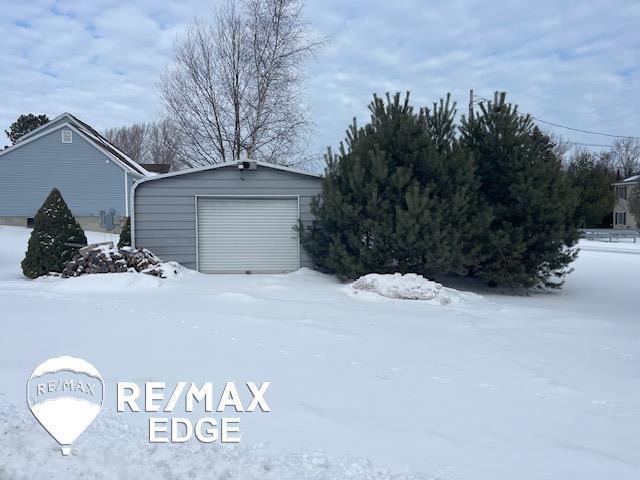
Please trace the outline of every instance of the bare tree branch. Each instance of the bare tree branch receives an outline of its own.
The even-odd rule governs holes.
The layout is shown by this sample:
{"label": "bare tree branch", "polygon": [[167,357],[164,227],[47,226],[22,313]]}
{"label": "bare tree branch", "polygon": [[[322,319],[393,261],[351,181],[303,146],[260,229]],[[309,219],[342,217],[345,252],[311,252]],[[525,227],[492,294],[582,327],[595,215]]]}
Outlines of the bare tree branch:
{"label": "bare tree branch", "polygon": [[632,176],[636,174],[640,174],[640,140],[629,138],[621,138],[615,140],[611,151],[611,159],[620,176],[624,178]]}
{"label": "bare tree branch", "polygon": [[184,159],[182,140],[178,131],[168,119],[162,119],[155,122],[112,128],[105,131],[103,135],[113,144],[138,163],[158,163],[171,165],[174,170],[189,166]]}
{"label": "bare tree branch", "polygon": [[110,128],[104,132],[104,137],[135,161],[140,163],[144,163],[148,160],[145,157],[145,139],[147,124],[140,124],[136,123],[129,126]]}
{"label": "bare tree branch", "polygon": [[184,141],[184,159],[191,166],[202,165],[240,159],[246,157],[269,162],[290,164],[301,160],[310,128],[307,109],[302,101],[303,66],[317,51],[321,43],[313,40],[303,17],[303,2],[299,0],[227,0],[210,21],[195,19],[190,26],[184,41],[176,44],[173,64],[160,79],[159,87],[169,119]]}

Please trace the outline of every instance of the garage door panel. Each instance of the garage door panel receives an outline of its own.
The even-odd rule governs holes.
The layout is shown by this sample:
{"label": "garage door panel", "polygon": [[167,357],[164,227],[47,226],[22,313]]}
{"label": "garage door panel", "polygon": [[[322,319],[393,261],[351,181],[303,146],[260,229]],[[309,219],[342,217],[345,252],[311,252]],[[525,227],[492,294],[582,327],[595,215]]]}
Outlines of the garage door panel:
{"label": "garage door panel", "polygon": [[299,235],[296,229],[298,222],[299,210],[297,197],[197,197],[198,239],[198,269],[206,273],[233,273],[243,272],[264,273],[292,271],[299,268]]}

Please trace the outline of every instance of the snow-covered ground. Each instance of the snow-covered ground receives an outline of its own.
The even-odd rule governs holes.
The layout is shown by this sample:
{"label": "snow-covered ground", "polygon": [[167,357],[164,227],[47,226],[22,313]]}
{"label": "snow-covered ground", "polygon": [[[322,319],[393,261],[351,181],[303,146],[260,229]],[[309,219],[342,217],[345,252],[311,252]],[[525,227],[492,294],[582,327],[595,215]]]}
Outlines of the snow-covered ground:
{"label": "snow-covered ground", "polygon": [[[285,275],[203,275],[189,271],[169,280],[133,273],[25,280],[19,269],[29,230],[0,226],[0,440],[0,479],[39,478],[84,478],[347,479],[426,478],[449,479],[640,479],[640,321],[638,297],[640,255],[625,253],[598,242],[598,251],[582,250],[563,291],[529,296],[499,295],[489,291],[459,295],[460,301],[447,304],[357,294],[331,277],[307,270]],[[152,381],[179,382],[272,381],[267,396],[272,412],[242,416],[242,444],[148,445],[145,414],[117,413],[112,385],[117,381]],[[105,409],[74,445],[81,452],[75,457],[61,457],[56,444],[27,412],[24,381],[41,361],[63,354],[85,358],[98,368],[107,386]],[[90,241],[105,240],[104,234],[89,234]]]}
{"label": "snow-covered ground", "polygon": [[582,250],[597,251],[615,251],[623,253],[636,253],[640,254],[640,239],[635,242],[631,239],[624,238],[622,239],[618,239],[612,242],[588,240],[582,240],[580,244]]}

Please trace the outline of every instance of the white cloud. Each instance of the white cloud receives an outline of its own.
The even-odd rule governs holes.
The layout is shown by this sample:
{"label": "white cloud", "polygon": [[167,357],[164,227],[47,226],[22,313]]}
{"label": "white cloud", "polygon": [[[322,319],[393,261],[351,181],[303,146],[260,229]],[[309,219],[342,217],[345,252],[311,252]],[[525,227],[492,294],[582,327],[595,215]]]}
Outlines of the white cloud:
{"label": "white cloud", "polygon": [[[640,3],[633,1],[597,2],[570,1],[508,2],[486,2],[454,0],[447,2],[425,2],[418,0],[381,1],[309,0],[306,14],[316,34],[329,37],[330,43],[310,66],[307,90],[317,130],[313,142],[314,150],[337,144],[354,114],[365,122],[371,93],[411,89],[415,104],[429,104],[450,91],[460,103],[459,109],[465,111],[469,88],[484,96],[490,96],[494,90],[506,90],[523,111],[533,112],[537,117],[586,129],[640,136],[640,37],[636,28],[640,23]],[[21,112],[47,113],[52,117],[68,109],[99,129],[149,119],[160,109],[155,83],[171,56],[172,45],[192,17],[209,13],[215,5],[206,1],[48,1],[21,2],[4,11],[0,24],[4,36],[0,48],[5,72],[0,77],[1,102],[0,125],[6,128]],[[556,130],[576,142],[608,143],[610,139]]]}

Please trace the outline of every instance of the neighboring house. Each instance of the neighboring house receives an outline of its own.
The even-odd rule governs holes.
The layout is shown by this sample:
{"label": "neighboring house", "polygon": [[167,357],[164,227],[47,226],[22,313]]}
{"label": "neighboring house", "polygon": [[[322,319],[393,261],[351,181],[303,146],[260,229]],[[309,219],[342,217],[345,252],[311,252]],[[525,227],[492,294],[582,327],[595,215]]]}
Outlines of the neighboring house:
{"label": "neighboring house", "polygon": [[149,177],[140,180],[133,186],[132,241],[135,246],[148,248],[164,260],[176,261],[187,267],[206,273],[268,273],[294,271],[302,266],[313,267],[312,259],[301,249],[299,226],[307,227],[312,225],[314,218],[310,210],[311,199],[321,193],[321,175],[271,164],[247,161],[226,163]]}
{"label": "neighboring house", "polygon": [[640,175],[636,175],[617,182],[613,184],[616,195],[616,202],[613,215],[613,228],[617,229],[630,228],[640,228],[631,212],[627,201],[631,193],[635,189],[640,188]]}
{"label": "neighboring house", "polygon": [[51,190],[55,187],[59,189],[72,212],[83,228],[90,230],[110,230],[119,226],[123,217],[129,216],[130,204],[129,193],[134,182],[149,175],[153,175],[138,164],[104,138],[94,129],[69,113],[64,113],[48,123],[21,137],[15,145],[0,152],[0,224],[26,226],[31,224],[36,213]]}

